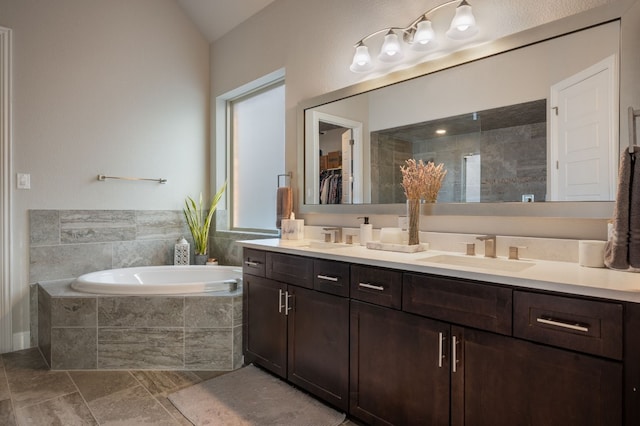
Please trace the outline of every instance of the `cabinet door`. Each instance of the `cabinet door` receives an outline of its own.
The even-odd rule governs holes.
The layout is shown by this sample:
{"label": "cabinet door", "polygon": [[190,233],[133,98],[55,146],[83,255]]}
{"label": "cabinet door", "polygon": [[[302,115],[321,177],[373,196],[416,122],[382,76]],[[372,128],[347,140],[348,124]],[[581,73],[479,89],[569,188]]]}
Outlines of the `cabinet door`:
{"label": "cabinet door", "polygon": [[351,301],[350,380],[350,413],[370,424],[393,425],[449,425],[450,378],[448,357],[444,350],[448,345],[449,325],[391,309],[360,302]]}
{"label": "cabinet door", "polygon": [[286,317],[284,313],[284,301],[286,285],[269,279],[243,274],[243,335],[245,362],[247,364],[254,362],[281,376],[286,377]]}
{"label": "cabinet door", "polygon": [[349,327],[349,303],[348,299],[293,286],[289,286],[289,293],[292,297],[291,301],[292,309],[288,315],[288,380],[339,408],[346,411],[348,407]]}
{"label": "cabinet door", "polygon": [[566,425],[619,425],[622,421],[622,367],[620,363],[512,338],[479,331],[454,327],[452,334],[458,342],[455,360],[452,353],[452,363],[456,363],[456,372],[452,372],[452,425],[529,425],[533,426]]}

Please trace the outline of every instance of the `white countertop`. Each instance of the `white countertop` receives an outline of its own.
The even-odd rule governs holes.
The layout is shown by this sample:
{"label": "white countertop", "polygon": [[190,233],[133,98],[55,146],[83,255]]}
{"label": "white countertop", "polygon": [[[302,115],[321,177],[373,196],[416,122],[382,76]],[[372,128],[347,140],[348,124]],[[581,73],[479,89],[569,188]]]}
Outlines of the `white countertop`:
{"label": "white countertop", "polygon": [[582,267],[578,263],[528,259],[524,257],[518,261],[499,258],[505,262],[529,262],[534,264],[523,271],[507,271],[465,266],[456,266],[429,262],[427,258],[439,255],[467,257],[461,254],[432,250],[414,253],[401,253],[368,249],[359,245],[346,245],[340,244],[338,248],[311,248],[309,240],[283,240],[272,239],[239,241],[244,247],[291,254],[309,256],[317,258],[417,272],[503,284],[530,289],[538,289],[587,296],[640,303],[640,274],[607,269]]}

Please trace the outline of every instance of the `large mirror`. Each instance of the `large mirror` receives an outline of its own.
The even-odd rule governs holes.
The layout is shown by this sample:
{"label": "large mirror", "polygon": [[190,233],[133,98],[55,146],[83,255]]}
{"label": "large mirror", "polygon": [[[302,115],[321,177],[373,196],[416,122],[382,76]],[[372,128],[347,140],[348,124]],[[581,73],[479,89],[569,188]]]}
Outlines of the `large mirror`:
{"label": "large mirror", "polygon": [[[637,11],[629,17],[630,1],[625,6],[603,8],[517,35],[495,43],[494,50],[485,48],[475,56],[466,54],[461,64],[451,59],[427,66],[425,75],[408,78],[361,85],[304,102],[300,109],[304,140],[303,211],[344,211],[334,205],[368,205],[367,211],[378,211],[374,207],[405,202],[399,183],[399,167],[408,157],[443,163],[449,172],[437,203],[534,203],[554,201],[602,201],[599,212],[610,210],[615,194],[617,167],[620,146],[626,144],[626,119],[618,111],[637,98],[635,89],[628,93],[629,68],[637,64],[637,54],[629,51],[638,44],[630,41],[637,30]],[[323,192],[330,181],[332,192]]]}

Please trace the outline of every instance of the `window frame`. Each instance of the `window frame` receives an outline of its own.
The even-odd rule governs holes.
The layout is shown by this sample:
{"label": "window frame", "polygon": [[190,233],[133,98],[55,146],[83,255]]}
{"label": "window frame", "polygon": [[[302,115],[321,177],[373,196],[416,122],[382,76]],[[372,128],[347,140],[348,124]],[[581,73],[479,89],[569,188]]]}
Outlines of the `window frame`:
{"label": "window frame", "polygon": [[[269,237],[277,237],[280,231],[274,225],[274,229],[258,228],[245,228],[236,226],[233,222],[234,212],[234,191],[233,162],[235,154],[233,144],[233,119],[231,110],[234,102],[240,101],[280,86],[285,86],[286,92],[284,69],[281,69],[231,91],[216,98],[216,128],[214,156],[215,172],[213,182],[218,183],[217,187],[226,180],[228,184],[224,206],[227,211],[226,224],[218,224],[218,229],[226,232],[246,234],[257,234]],[[282,115],[286,116],[286,106]]]}

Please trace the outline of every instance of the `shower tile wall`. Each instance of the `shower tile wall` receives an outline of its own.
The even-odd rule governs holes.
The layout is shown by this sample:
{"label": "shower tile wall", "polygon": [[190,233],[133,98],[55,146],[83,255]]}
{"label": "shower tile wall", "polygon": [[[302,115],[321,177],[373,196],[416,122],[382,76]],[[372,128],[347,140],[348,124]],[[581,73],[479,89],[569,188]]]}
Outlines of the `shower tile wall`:
{"label": "shower tile wall", "polygon": [[402,180],[400,166],[405,165],[405,160],[413,158],[412,143],[405,141],[393,139],[387,135],[372,132],[370,141],[371,149],[371,187],[379,189],[371,191],[371,202],[374,204],[403,203],[406,199],[404,192],[400,184]]}
{"label": "shower tile wall", "polygon": [[469,153],[481,154],[481,202],[522,201],[522,194],[534,194],[536,201],[544,201],[546,196],[546,122],[490,130],[477,134],[466,134],[429,139],[414,143],[393,139],[388,135],[372,135],[371,141],[372,163],[372,190],[372,203],[403,203],[406,199],[400,185],[402,178],[399,168],[408,158],[444,164],[447,174],[438,197],[438,202],[464,202],[462,192],[463,186],[462,158]]}

